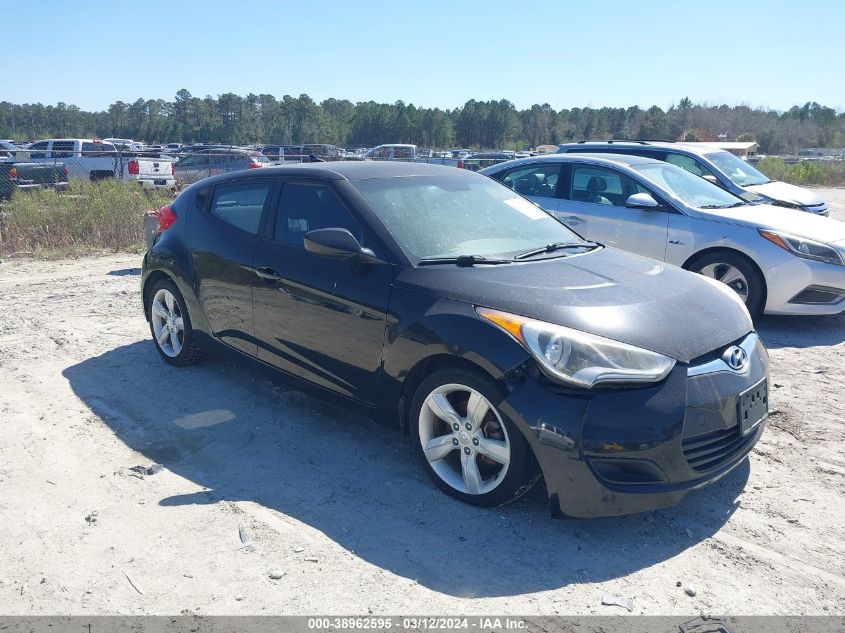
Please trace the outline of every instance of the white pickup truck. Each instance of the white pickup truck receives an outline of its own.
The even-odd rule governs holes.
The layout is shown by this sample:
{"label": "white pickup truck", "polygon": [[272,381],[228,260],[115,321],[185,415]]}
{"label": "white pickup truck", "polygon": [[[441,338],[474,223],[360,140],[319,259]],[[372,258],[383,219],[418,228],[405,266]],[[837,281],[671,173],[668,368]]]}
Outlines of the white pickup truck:
{"label": "white pickup truck", "polygon": [[176,182],[173,172],[173,159],[145,157],[118,151],[113,144],[91,139],[48,139],[33,143],[22,152],[28,154],[28,161],[36,163],[63,163],[68,169],[68,178],[92,180],[115,179],[128,182],[135,182],[144,187],[155,188],[173,188]]}

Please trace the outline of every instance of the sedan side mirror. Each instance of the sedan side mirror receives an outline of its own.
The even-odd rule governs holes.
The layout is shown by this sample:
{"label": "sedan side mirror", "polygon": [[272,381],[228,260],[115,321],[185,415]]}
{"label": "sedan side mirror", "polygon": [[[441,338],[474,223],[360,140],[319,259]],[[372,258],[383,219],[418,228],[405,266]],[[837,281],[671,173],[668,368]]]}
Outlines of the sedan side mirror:
{"label": "sedan side mirror", "polygon": [[362,247],[358,241],[349,230],[342,228],[327,228],[313,230],[306,233],[304,237],[304,246],[307,251],[315,255],[331,257],[351,257],[362,256],[375,259],[375,255],[372,250]]}
{"label": "sedan side mirror", "polygon": [[701,177],[712,184],[724,189],[723,185],[714,175],[710,174],[705,174]]}
{"label": "sedan side mirror", "polygon": [[657,210],[661,207],[654,198],[648,193],[636,193],[627,198],[625,205],[628,208],[645,210],[650,211]]}

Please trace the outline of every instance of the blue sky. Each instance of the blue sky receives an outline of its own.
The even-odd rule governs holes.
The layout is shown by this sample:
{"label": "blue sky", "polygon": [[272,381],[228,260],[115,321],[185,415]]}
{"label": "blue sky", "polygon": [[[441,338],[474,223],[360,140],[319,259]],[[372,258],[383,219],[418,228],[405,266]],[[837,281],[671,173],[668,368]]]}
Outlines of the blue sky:
{"label": "blue sky", "polygon": [[85,109],[102,109],[116,100],[130,102],[140,97],[172,99],[181,87],[198,96],[232,93],[308,94],[317,101],[330,97],[387,102],[399,100],[424,106],[457,107],[469,99],[509,99],[519,108],[545,102],[557,109],[584,106],[669,106],[687,95],[695,102],[743,104],[781,109],[813,100],[842,111],[845,107],[845,0],[822,0],[753,2],[713,0],[694,3],[676,0],[567,2],[563,0],[410,1],[324,0],[266,1],[42,0],[8,2],[4,7],[5,70],[0,99],[14,102],[73,103]]}

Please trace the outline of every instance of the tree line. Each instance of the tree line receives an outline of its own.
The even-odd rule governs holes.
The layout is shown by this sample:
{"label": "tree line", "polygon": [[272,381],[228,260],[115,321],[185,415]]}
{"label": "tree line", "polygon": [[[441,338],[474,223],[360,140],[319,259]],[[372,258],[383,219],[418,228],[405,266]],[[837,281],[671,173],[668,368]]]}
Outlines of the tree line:
{"label": "tree line", "polygon": [[425,108],[398,101],[393,104],[330,99],[317,103],[307,95],[275,97],[267,94],[241,96],[231,93],[200,98],[183,89],[170,101],[159,99],[139,99],[132,103],[117,101],[104,111],[90,112],[62,102],[55,105],[0,103],[0,137],[21,140],[55,137],[115,137],[141,139],[149,143],[179,142],[183,143],[206,142],[233,144],[285,144],[326,143],[346,147],[372,146],[383,143],[410,143],[433,148],[492,148],[515,149],[587,139],[756,140],[762,153],[778,154],[795,153],[801,147],[845,147],[845,114],[811,101],[783,112],[746,106],[695,104],[687,97],[665,110],[655,105],[645,109],[635,106],[624,108],[576,108],[556,110],[546,103],[519,110],[509,100],[470,101],[455,109]]}

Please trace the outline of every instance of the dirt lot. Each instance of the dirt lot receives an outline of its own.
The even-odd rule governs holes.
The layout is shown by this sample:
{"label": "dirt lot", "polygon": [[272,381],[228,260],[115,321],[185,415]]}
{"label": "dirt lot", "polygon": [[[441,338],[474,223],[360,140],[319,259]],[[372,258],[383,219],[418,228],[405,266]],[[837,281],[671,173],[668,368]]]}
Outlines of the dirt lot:
{"label": "dirt lot", "polygon": [[[771,415],[767,432],[747,463],[718,484],[693,495],[675,509],[613,520],[556,521],[549,518],[542,489],[511,506],[488,511],[460,504],[433,489],[400,436],[293,390],[256,367],[217,358],[189,370],[172,369],[157,358],[138,304],[139,256],[117,256],[53,262],[17,260],[0,263],[0,614],[208,614],[397,613],[620,614],[624,608],[600,605],[607,593],[634,599],[634,613],[845,614],[845,345],[845,318],[762,318],[757,325],[773,357]],[[845,190],[824,190],[836,216],[845,220]],[[149,476],[129,469],[157,462],[165,469]]]}

